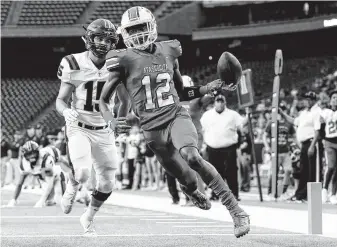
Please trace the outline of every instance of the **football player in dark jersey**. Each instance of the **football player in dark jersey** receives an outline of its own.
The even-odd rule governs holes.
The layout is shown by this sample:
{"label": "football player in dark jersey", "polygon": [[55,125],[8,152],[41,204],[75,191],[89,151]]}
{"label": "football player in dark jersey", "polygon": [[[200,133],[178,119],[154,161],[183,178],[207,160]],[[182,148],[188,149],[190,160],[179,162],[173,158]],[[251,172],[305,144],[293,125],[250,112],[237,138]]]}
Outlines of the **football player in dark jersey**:
{"label": "football player in dark jersey", "polygon": [[104,85],[100,99],[100,111],[111,129],[115,129],[116,120],[108,109],[108,103],[118,84],[123,83],[131,100],[134,113],[139,117],[141,126],[147,143],[156,155],[158,160],[168,173],[177,178],[184,193],[188,195],[194,204],[198,207],[205,210],[210,209],[211,204],[207,197],[197,189],[197,179],[196,172],[199,173],[204,182],[219,196],[223,205],[227,207],[234,221],[234,233],[236,237],[240,237],[248,233],[250,229],[249,217],[239,205],[226,183],[213,166],[204,160],[198,152],[198,137],[196,129],[186,109],[182,107],[180,101],[189,101],[209,93],[222,87],[224,82],[217,80],[200,87],[184,87],[179,69],[178,58],[182,53],[180,42],[176,40],[160,42],[155,42],[157,37],[157,28],[156,21],[153,15],[148,9],[141,7],[132,7],[123,14],[121,22],[121,31],[127,50],[110,51],[107,56],[107,68],[110,72],[109,81]]}

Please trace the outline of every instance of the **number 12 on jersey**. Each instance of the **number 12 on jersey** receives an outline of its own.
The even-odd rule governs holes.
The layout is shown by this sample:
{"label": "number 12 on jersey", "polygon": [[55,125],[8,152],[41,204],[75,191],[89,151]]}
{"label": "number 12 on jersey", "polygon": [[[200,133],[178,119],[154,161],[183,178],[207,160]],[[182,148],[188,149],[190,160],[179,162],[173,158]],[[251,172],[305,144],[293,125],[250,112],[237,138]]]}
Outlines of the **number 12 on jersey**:
{"label": "number 12 on jersey", "polygon": [[[154,90],[154,92],[156,96],[158,107],[159,108],[170,105],[175,103],[172,95],[169,94],[170,90],[170,87],[171,77],[169,73],[161,73],[156,76],[156,83],[159,84],[164,84],[159,86]],[[145,86],[146,101],[145,108],[147,110],[155,109],[156,107],[153,97],[153,95],[151,87],[151,79],[150,75],[147,75],[143,77],[142,81],[141,81],[143,86]]]}

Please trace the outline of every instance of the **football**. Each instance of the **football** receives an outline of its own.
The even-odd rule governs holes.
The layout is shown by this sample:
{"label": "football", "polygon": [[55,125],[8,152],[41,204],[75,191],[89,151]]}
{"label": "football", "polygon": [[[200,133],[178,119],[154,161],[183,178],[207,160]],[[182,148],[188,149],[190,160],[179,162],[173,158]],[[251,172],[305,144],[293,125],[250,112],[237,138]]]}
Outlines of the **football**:
{"label": "football", "polygon": [[217,72],[219,77],[225,84],[226,85],[234,84],[235,86],[239,82],[242,75],[242,67],[240,63],[236,57],[232,54],[228,52],[224,52],[221,56],[218,61],[217,68]]}

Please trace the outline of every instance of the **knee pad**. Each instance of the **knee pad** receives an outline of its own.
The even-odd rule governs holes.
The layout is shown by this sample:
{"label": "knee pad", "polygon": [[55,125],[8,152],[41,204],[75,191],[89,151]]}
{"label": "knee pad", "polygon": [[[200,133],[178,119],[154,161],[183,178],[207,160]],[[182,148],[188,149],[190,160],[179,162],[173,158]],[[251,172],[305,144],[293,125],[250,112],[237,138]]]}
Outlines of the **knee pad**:
{"label": "knee pad", "polygon": [[99,201],[106,201],[108,199],[112,192],[106,193],[101,192],[95,189],[92,193],[93,198],[94,198]]}

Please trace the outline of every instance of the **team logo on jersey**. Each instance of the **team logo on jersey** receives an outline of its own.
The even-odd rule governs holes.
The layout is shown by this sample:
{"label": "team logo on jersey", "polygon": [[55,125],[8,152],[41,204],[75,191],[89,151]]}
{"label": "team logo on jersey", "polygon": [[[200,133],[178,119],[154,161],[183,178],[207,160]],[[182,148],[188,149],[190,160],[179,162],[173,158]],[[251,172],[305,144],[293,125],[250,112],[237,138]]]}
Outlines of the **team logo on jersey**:
{"label": "team logo on jersey", "polygon": [[188,92],[188,96],[190,97],[194,97],[194,92],[195,91],[191,90],[189,91]]}

